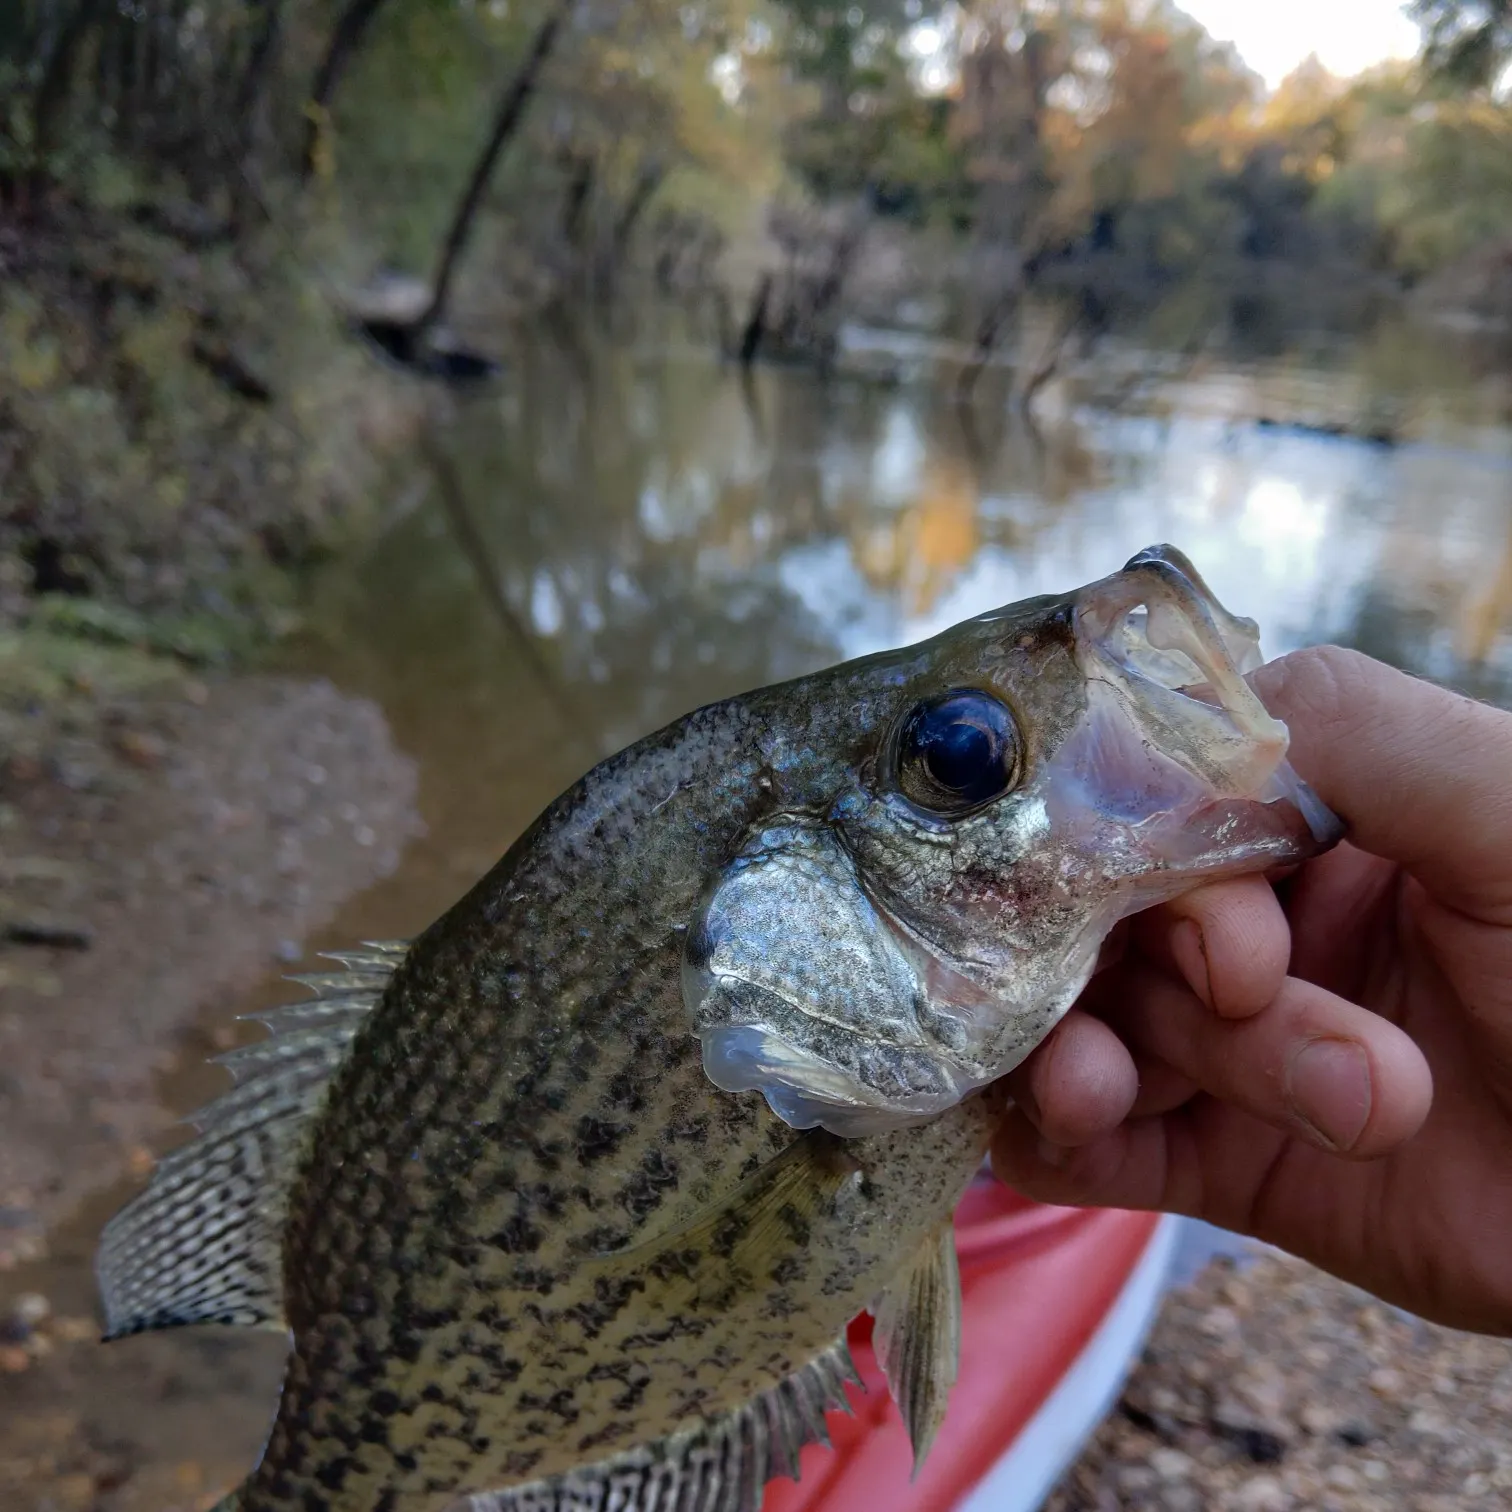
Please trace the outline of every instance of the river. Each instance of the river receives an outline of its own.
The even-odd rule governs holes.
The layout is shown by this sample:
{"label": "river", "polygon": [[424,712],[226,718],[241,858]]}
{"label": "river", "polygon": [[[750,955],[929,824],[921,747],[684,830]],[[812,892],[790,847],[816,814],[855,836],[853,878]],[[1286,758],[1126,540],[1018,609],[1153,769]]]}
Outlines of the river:
{"label": "river", "polygon": [[[541,807],[596,758],[706,701],[928,635],[960,619],[1036,593],[1062,591],[1114,570],[1143,545],[1169,540],[1190,554],[1225,604],[1260,621],[1268,654],[1333,639],[1495,700],[1512,699],[1512,398],[1451,364],[1383,342],[1332,369],[1289,363],[1207,369],[1113,412],[1061,396],[1055,417],[1036,429],[985,403],[967,417],[934,386],[817,379],[800,371],[762,370],[750,384],[691,349],[526,350],[503,388],[443,406],[412,471],[394,482],[395,517],[369,550],[318,580],[296,663],[377,699],[421,771],[421,806],[430,830],[395,877],[353,911],[354,928],[404,933],[435,914],[486,868]],[[1389,413],[1402,438],[1391,446],[1261,421]]]}

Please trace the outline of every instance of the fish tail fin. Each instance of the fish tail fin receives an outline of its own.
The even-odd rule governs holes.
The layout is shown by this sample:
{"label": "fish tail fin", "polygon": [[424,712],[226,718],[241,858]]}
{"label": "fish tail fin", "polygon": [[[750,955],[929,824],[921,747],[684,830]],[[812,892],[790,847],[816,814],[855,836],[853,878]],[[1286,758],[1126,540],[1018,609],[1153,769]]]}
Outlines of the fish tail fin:
{"label": "fish tail fin", "polygon": [[781,1475],[797,1479],[799,1454],[808,1443],[829,1443],[824,1414],[833,1410],[852,1411],[844,1389],[846,1384],[862,1385],[843,1337],[801,1369],[734,1412],[658,1442],[546,1480],[495,1491],[474,1493],[457,1503],[453,1512],[578,1512],[589,1506],[622,1512],[759,1512],[766,1482]]}
{"label": "fish tail fin", "polygon": [[344,969],[292,978],[312,990],[309,1000],[253,1015],[271,1029],[270,1037],[217,1058],[236,1078],[236,1085],[193,1117],[201,1134],[160,1160],[147,1187],[104,1227],[95,1268],[110,1338],[202,1321],[282,1328],[281,1238],[288,1193],[302,1157],[308,1127],[362,1022],[381,996],[407,949],[407,942],[375,942],[331,957]]}

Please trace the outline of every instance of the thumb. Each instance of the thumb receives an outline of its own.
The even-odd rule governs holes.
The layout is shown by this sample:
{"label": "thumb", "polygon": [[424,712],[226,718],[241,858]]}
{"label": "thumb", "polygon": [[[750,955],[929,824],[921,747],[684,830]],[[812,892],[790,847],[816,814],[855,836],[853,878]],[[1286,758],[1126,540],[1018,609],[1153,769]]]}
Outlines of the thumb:
{"label": "thumb", "polygon": [[1296,652],[1258,669],[1251,681],[1269,710],[1288,725],[1291,736],[1289,757],[1298,772],[1348,825],[1353,844],[1402,864],[1443,903],[1490,922],[1512,924],[1512,716],[1398,671],[1357,652],[1331,646]]}

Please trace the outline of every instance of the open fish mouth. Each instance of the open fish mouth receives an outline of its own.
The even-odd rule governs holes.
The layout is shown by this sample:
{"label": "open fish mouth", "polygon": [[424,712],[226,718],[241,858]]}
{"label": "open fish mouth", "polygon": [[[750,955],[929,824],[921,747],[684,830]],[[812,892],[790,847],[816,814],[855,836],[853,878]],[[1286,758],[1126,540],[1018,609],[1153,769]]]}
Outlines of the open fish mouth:
{"label": "open fish mouth", "polygon": [[[1143,869],[1154,863],[1161,873],[1223,873],[1242,861],[1252,871],[1256,851],[1274,850],[1277,862],[1300,860],[1337,842],[1343,827],[1287,764],[1288,731],[1268,712],[1245,678],[1263,663],[1256,623],[1225,611],[1187,558],[1171,546],[1156,546],[1139,553],[1119,572],[1079,593],[1073,611],[1077,660],[1087,679],[1087,714],[1081,727],[1051,759],[1045,784],[1052,812],[1076,829],[1095,823],[1106,846],[1112,824],[1124,833],[1115,854],[1138,848]],[[1149,887],[1137,904],[1147,907]]]}
{"label": "open fish mouth", "polygon": [[[1006,701],[1025,708],[1032,749],[1035,709],[1063,696],[1067,719],[1044,754],[1003,766],[1007,786],[999,802],[965,806],[954,823],[919,819],[910,793],[884,792],[837,825],[815,815],[787,814],[754,831],[715,881],[686,940],[682,988],[711,1082],[729,1092],[760,1091],[776,1114],[791,1126],[862,1138],[933,1116],[1007,1073],[1041,1042],[1090,979],[1102,944],[1119,920],[1216,879],[1259,873],[1307,859],[1339,840],[1343,828],[1285,760],[1290,736],[1245,680],[1262,662],[1257,624],[1225,611],[1184,555],[1166,545],[1141,552],[1119,572],[1055,602],[1031,601],[1026,612],[1054,625],[1058,663],[1026,672],[1011,656],[1025,647],[1012,608],[970,623],[1001,638],[989,680]],[[967,730],[957,750],[987,749],[986,723]]]}

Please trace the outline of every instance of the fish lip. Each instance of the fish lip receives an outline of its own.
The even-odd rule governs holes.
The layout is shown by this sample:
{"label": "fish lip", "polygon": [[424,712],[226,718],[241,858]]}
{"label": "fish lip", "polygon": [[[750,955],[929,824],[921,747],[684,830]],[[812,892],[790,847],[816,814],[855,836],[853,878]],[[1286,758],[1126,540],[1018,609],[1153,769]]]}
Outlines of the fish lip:
{"label": "fish lip", "polygon": [[1226,796],[1256,796],[1284,761],[1290,738],[1284,724],[1272,717],[1244,678],[1263,662],[1256,623],[1226,612],[1182,553],[1167,545],[1137,553],[1122,570],[1081,591],[1073,611],[1076,653],[1085,674],[1116,686],[1163,751]]}

